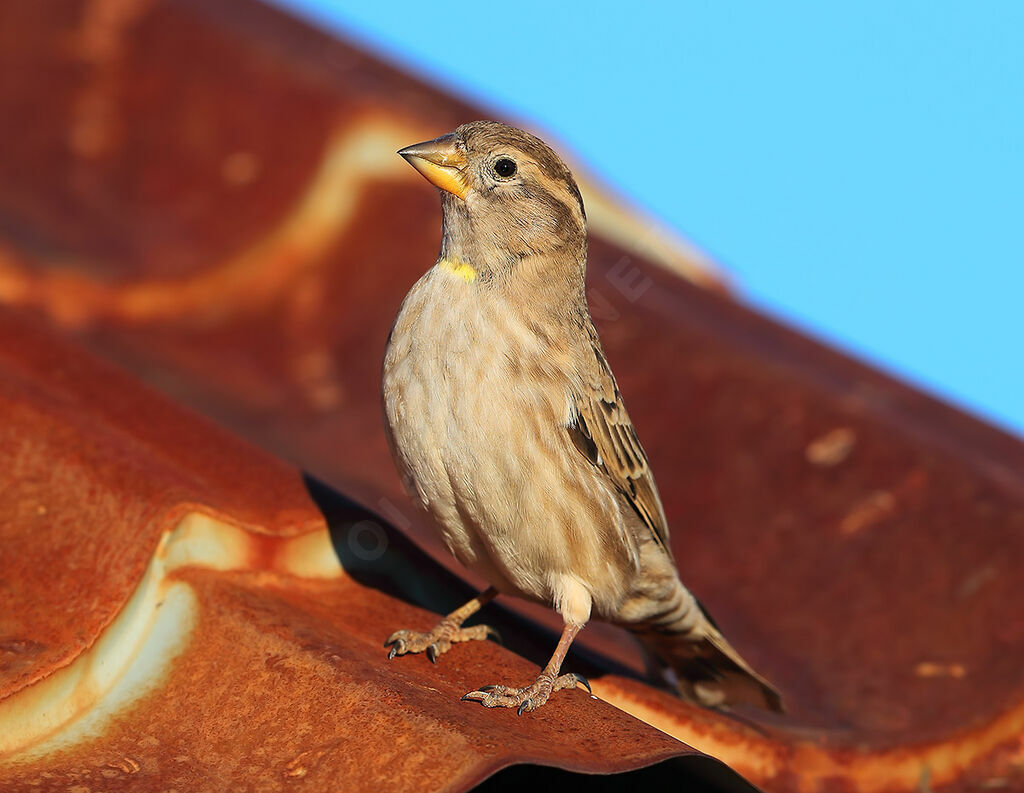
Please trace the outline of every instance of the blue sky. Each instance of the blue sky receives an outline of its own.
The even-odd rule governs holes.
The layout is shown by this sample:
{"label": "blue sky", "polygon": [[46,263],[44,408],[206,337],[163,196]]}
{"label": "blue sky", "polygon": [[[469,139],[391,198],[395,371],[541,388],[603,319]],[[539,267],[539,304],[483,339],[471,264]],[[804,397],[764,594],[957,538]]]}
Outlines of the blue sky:
{"label": "blue sky", "polygon": [[692,2],[569,7],[541,1],[516,4],[392,2],[352,4],[320,0],[277,0],[330,29],[338,30],[504,117],[528,121],[570,148],[600,176],[703,248],[733,273],[744,297],[765,311],[1022,435],[1024,431],[1024,36],[1024,1],[963,2]]}

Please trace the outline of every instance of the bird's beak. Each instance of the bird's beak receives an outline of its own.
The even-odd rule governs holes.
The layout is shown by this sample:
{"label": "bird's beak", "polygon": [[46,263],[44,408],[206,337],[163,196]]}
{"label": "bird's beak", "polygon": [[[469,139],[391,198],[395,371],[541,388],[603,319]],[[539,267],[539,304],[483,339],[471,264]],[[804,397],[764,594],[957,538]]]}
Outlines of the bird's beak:
{"label": "bird's beak", "polygon": [[465,200],[469,187],[465,172],[467,161],[464,153],[460,150],[457,140],[453,134],[448,134],[438,138],[404,148],[397,153],[403,157],[430,182],[439,188]]}

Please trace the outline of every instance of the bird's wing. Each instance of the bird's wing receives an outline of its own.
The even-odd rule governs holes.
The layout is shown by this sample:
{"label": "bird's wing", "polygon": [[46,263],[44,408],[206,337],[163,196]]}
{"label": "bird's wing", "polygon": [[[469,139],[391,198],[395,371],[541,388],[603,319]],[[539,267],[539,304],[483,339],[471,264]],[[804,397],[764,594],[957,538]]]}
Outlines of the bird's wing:
{"label": "bird's wing", "polygon": [[596,331],[592,331],[590,346],[594,356],[594,365],[586,368],[581,388],[574,395],[575,409],[567,425],[573,444],[589,461],[606,475],[614,486],[625,498],[651,532],[654,538],[671,557],[668,545],[668,526],[648,460],[627,413],[613,375],[596,336]]}

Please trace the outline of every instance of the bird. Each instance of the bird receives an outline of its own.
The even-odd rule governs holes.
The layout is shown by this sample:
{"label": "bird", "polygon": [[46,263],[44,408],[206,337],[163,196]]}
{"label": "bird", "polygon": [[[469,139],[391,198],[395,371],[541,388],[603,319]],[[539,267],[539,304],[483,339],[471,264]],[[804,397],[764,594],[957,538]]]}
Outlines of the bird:
{"label": "bird", "polygon": [[474,121],[437,138],[401,149],[398,154],[439,190],[442,208],[442,238],[438,258],[406,295],[390,329],[383,363],[382,400],[389,447],[407,491],[426,511],[451,554],[491,586],[426,631],[399,630],[387,637],[388,658],[424,651],[433,663],[455,643],[485,639],[495,634],[489,626],[462,623],[500,593],[553,607],[564,626],[552,657],[535,680],[524,685],[486,685],[462,697],[489,707],[512,707],[521,715],[544,705],[555,691],[590,685],[580,674],[560,672],[571,643],[592,617],[630,629],[653,654],[681,697],[706,707],[727,708],[742,702],[782,712],[781,695],[740,656],[680,578],[669,545],[669,528],[650,465],[627,411],[588,309],[585,287],[587,236],[584,200],[570,169],[546,143],[528,132],[496,121]]}

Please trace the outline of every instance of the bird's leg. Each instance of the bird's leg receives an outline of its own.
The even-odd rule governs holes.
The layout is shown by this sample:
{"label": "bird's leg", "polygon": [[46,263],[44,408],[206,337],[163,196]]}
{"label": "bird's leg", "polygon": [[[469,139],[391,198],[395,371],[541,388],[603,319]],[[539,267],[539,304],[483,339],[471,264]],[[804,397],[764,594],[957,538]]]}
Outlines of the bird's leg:
{"label": "bird's leg", "polygon": [[520,688],[497,685],[484,686],[463,696],[463,700],[478,701],[486,707],[516,707],[519,715],[525,712],[531,711],[543,705],[554,691],[574,687],[580,683],[590,690],[589,682],[580,675],[573,673],[559,675],[560,668],[572,642],[583,626],[566,623],[556,649],[549,662],[533,684]]}
{"label": "bird's leg", "polygon": [[453,643],[474,640],[485,640],[488,636],[492,636],[500,641],[500,637],[494,629],[486,625],[479,625],[463,628],[462,623],[498,594],[494,587],[490,587],[445,617],[430,632],[420,632],[402,629],[390,635],[383,645],[392,647],[387,655],[389,660],[401,654],[425,652],[430,660],[435,663],[438,657],[449,650]]}

